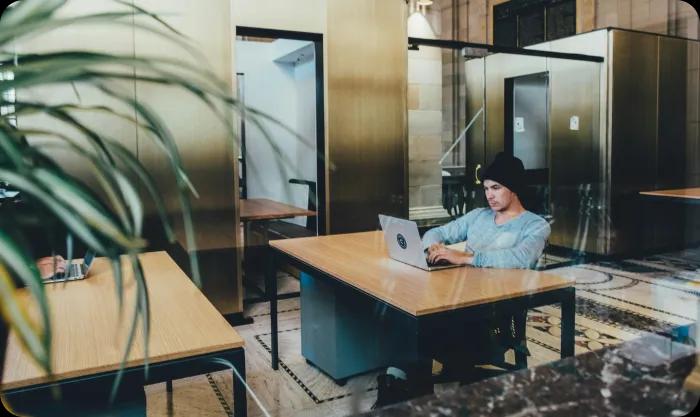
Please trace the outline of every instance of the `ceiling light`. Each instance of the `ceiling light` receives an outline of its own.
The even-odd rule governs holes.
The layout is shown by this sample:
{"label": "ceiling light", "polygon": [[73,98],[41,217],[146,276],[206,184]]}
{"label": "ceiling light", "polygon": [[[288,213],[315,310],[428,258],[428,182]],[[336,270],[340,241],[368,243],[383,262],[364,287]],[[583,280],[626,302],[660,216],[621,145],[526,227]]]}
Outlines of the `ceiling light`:
{"label": "ceiling light", "polygon": [[417,0],[417,5],[422,6],[428,6],[433,4],[433,0]]}

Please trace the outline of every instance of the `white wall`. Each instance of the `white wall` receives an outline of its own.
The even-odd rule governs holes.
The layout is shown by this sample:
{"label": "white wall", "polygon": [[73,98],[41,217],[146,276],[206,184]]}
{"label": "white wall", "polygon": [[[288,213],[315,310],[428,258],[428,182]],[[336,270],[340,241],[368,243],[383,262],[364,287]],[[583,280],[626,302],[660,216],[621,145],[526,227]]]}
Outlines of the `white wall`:
{"label": "white wall", "polygon": [[[306,187],[287,183],[291,177],[316,181],[316,123],[315,70],[313,58],[297,64],[275,62],[275,60],[289,61],[289,55],[311,43],[278,39],[272,43],[241,41],[236,43],[236,72],[245,74],[244,89],[246,104],[270,115],[289,127],[303,137],[303,141],[273,123],[264,123],[270,138],[265,137],[262,131],[251,123],[246,123],[246,169],[247,197],[252,198],[267,198],[304,208],[307,206],[308,192]],[[305,225],[305,218],[290,220],[301,225]]]}

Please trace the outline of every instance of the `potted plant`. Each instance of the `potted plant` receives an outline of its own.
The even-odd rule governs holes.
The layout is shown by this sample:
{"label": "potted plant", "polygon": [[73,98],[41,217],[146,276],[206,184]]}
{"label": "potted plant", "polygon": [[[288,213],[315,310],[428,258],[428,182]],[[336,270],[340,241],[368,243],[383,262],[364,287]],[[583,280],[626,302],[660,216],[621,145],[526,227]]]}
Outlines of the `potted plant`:
{"label": "potted plant", "polygon": [[[64,51],[29,54],[14,54],[10,45],[18,40],[61,27],[88,22],[110,24],[139,15],[149,19],[150,24],[139,24],[138,28],[155,33],[187,48],[187,44],[180,33],[156,16],[130,2],[115,0],[125,10],[70,17],[56,16],[67,0],[23,0],[4,12],[0,21],[0,86],[2,114],[0,118],[0,179],[22,194],[24,202],[21,210],[0,207],[0,264],[0,375],[1,379],[8,330],[14,331],[24,347],[43,369],[51,373],[51,320],[41,279],[23,234],[23,228],[29,222],[41,219],[42,225],[60,235],[64,230],[79,239],[89,248],[110,259],[116,280],[117,296],[121,302],[122,275],[120,257],[126,254],[138,285],[137,310],[132,318],[130,335],[124,354],[125,361],[140,317],[147,324],[149,317],[148,299],[138,255],[148,245],[143,235],[142,197],[138,191],[140,186],[155,203],[165,235],[174,243],[174,235],[161,197],[148,171],[131,152],[118,142],[80,122],[75,115],[84,111],[96,111],[140,125],[166,156],[176,186],[189,247],[195,247],[189,198],[196,193],[183,167],[178,151],[169,129],[154,110],[112,88],[109,82],[128,80],[171,86],[187,90],[216,112],[222,102],[237,111],[265,132],[260,120],[276,121],[252,109],[243,110],[239,102],[230,96],[227,86],[203,67],[161,58],[139,58],[134,56],[82,51]],[[87,106],[80,104],[49,104],[43,101],[22,101],[8,98],[7,92],[51,84],[90,85],[114,101],[131,108],[138,118],[128,116],[107,105]],[[86,160],[101,189],[99,194],[67,173],[27,138],[36,135],[52,138],[52,144],[76,153]],[[41,114],[75,128],[82,140],[58,131],[21,129],[12,119],[27,114]],[[17,285],[25,286],[38,305],[40,323],[33,322],[16,296]],[[199,275],[194,251],[190,251],[192,279],[199,285]],[[223,114],[217,113],[229,129],[232,146],[236,144],[234,131]],[[148,326],[144,326],[144,338],[148,340]],[[197,76],[183,77],[183,71]]]}

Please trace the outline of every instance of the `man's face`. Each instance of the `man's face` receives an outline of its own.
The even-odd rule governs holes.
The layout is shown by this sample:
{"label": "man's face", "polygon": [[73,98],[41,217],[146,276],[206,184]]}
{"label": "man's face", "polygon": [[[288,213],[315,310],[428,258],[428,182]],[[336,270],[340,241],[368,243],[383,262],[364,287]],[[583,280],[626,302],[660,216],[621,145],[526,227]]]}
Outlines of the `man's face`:
{"label": "man's face", "polygon": [[515,195],[511,190],[497,182],[490,180],[485,180],[484,183],[485,194],[490,208],[495,211],[502,211],[508,208],[513,200]]}

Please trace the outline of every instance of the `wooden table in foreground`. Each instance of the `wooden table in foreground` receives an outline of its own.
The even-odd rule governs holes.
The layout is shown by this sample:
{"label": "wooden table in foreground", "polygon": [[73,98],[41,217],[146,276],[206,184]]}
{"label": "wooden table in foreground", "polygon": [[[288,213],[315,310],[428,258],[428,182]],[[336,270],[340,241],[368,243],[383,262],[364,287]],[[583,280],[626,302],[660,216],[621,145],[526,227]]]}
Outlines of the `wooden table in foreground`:
{"label": "wooden table in foreground", "polygon": [[242,222],[262,220],[267,220],[291,218],[301,216],[316,216],[316,212],[267,199],[258,198],[252,199],[240,199],[240,218]]}
{"label": "wooden table in foreground", "polygon": [[573,280],[542,272],[527,270],[485,269],[466,267],[428,272],[396,261],[388,257],[382,231],[271,241],[267,275],[268,296],[271,297],[272,367],[278,369],[277,303],[273,296],[276,292],[274,275],[277,267],[284,263],[290,263],[322,281],[370,298],[385,311],[390,311],[404,323],[405,344],[415,346],[414,351],[425,366],[425,371],[429,376],[433,356],[433,340],[439,328],[455,332],[465,332],[464,322],[483,320],[496,314],[502,316],[549,304],[561,304],[562,324],[561,357],[573,356],[574,352],[574,326],[575,292]]}
{"label": "wooden table in foreground", "polygon": [[[136,287],[130,268],[124,263],[125,292],[123,316],[120,322],[112,272],[107,259],[97,258],[87,279],[47,285],[46,289],[51,315],[54,376],[52,380],[31,360],[19,345],[16,335],[11,334],[8,343],[1,389],[10,403],[21,403],[23,395],[45,389],[54,384],[102,384],[109,389],[120,366],[129,325],[132,321]],[[244,341],[165,252],[154,252],[140,255],[148,288],[151,317],[148,380],[144,374],[144,343],[140,324],[127,362],[122,384],[144,385],[229,369],[224,365],[212,362],[213,358],[220,358],[232,363],[244,381],[233,375],[234,407],[236,416],[246,416],[246,406]],[[20,290],[30,305],[32,301],[24,290]]]}
{"label": "wooden table in foreground", "polygon": [[659,198],[673,199],[690,202],[694,201],[700,203],[700,187],[695,188],[673,189],[666,190],[662,190],[644,191],[639,193],[640,195]]}

